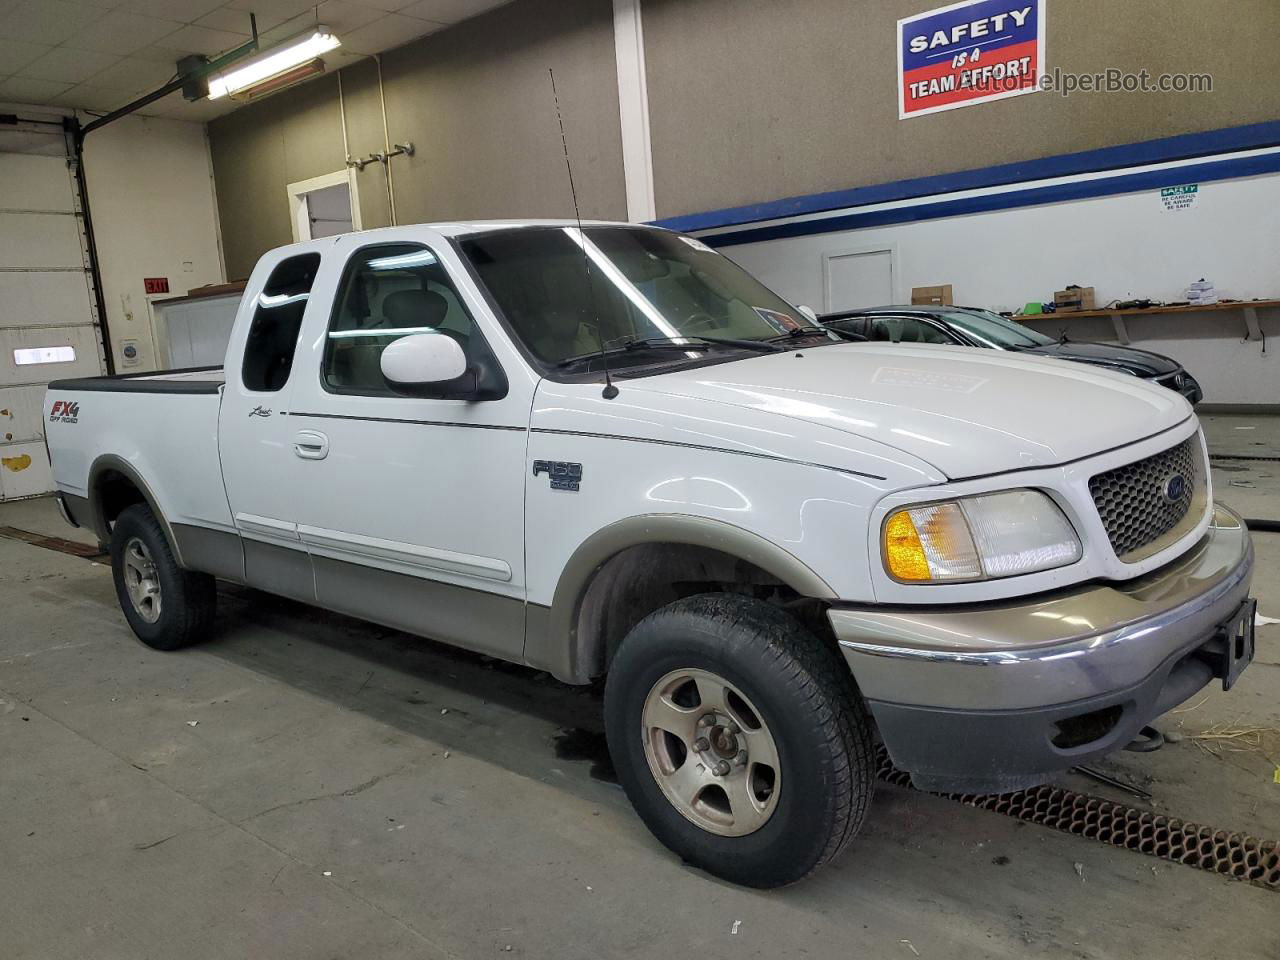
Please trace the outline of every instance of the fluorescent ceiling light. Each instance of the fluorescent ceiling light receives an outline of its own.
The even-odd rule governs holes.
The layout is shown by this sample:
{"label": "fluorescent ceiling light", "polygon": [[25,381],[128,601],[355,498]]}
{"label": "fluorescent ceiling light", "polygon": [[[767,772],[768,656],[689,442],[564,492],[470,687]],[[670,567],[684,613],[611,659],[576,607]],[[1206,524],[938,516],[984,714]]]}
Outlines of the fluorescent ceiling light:
{"label": "fluorescent ceiling light", "polygon": [[258,84],[334,49],[340,45],[340,41],[327,27],[317,26],[314,30],[270,49],[266,53],[209,80],[209,99],[216,99]]}

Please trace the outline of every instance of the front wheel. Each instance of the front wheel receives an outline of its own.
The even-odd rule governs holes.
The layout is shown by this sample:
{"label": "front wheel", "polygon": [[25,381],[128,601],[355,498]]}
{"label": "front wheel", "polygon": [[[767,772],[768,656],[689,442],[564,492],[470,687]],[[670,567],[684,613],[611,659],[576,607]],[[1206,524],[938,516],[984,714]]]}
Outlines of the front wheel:
{"label": "front wheel", "polygon": [[146,645],[159,650],[174,650],[195,643],[207,634],[212,624],[216,601],[215,580],[210,575],[185,570],[177,564],[161,525],[147,506],[137,503],[122,511],[112,527],[110,546],[114,583],[120,605],[133,632]]}
{"label": "front wheel", "polygon": [[874,772],[868,715],[847,669],[838,654],[784,612],[761,601],[730,595],[701,595],[673,603],[642,620],[624,640],[610,668],[604,701],[610,751],[626,794],[657,838],[688,862],[727,880],[755,887],[776,887],[801,879],[838,854],[859,829],[873,792]]}

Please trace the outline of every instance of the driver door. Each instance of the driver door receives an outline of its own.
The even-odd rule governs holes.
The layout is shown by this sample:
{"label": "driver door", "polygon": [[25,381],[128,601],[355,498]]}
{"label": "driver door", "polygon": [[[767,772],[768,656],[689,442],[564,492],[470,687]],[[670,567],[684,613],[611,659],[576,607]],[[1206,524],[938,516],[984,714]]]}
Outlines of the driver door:
{"label": "driver door", "polygon": [[[533,382],[503,354],[510,349],[446,240],[423,243],[424,230],[416,227],[403,242],[370,244],[358,234],[339,241],[344,263],[329,316],[309,317],[299,362],[314,372],[296,383],[288,416],[293,448],[299,467],[296,510],[299,537],[311,554],[318,602],[328,608],[511,659],[523,654],[525,452]],[[482,358],[508,380],[500,399],[482,401],[433,399],[396,395],[381,374],[379,357],[387,345],[409,334],[447,336],[457,341],[470,361]]]}

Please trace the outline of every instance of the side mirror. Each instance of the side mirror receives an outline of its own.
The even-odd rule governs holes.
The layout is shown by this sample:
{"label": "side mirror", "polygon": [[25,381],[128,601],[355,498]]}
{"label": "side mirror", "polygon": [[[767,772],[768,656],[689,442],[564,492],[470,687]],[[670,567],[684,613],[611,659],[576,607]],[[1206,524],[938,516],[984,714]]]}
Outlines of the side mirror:
{"label": "side mirror", "polygon": [[816,325],[820,325],[817,314],[815,312],[812,308],[806,305],[798,305],[798,311]]}
{"label": "side mirror", "polygon": [[468,372],[467,359],[461,346],[452,337],[437,333],[405,335],[382,350],[380,362],[381,372],[393,389],[410,394],[422,394],[455,381]]}

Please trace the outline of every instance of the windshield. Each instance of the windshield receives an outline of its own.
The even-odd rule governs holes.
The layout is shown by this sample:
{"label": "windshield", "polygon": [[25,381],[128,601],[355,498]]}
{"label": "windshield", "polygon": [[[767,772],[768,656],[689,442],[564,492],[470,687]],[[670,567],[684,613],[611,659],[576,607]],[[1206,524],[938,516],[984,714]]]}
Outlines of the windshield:
{"label": "windshield", "polygon": [[944,313],[944,317],[947,322],[998,348],[1021,348],[1048,345],[1056,342],[1051,338],[993,313],[982,310],[968,310]]}
{"label": "windshield", "polygon": [[[534,356],[548,366],[567,365],[571,372],[595,370],[600,363],[590,354],[643,341],[665,341],[699,338],[764,342],[815,326],[802,314],[732,262],[695,239],[656,229],[613,227],[527,227],[462,238],[459,245],[515,333]],[[633,349],[608,358],[611,368],[707,358],[706,342],[698,351]],[[715,350],[742,351],[742,346],[718,343]]]}

